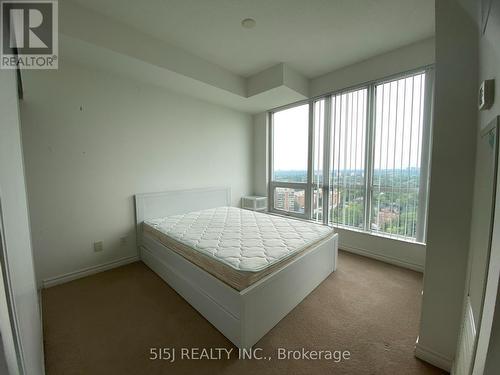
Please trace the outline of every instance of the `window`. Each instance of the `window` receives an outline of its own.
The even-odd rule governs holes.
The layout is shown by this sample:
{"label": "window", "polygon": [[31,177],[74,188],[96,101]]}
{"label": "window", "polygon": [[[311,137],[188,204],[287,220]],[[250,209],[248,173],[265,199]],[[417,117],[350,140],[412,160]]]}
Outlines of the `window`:
{"label": "window", "polygon": [[369,232],[406,240],[425,242],[430,132],[430,109],[433,73],[432,68],[390,79],[374,82],[358,88],[337,93],[270,113],[270,211],[310,219],[332,225]]}
{"label": "window", "polygon": [[328,222],[358,228],[364,228],[365,188],[365,154],[367,89],[363,88],[358,90],[332,96],[331,101],[330,166],[328,173],[330,187],[329,191]]}
{"label": "window", "polygon": [[426,203],[419,200],[420,188],[424,108],[425,72],[400,79],[382,83],[376,86],[375,122],[373,170],[373,176],[371,186],[372,198],[371,230],[386,233],[407,238],[417,238],[418,227],[419,206]]}
{"label": "window", "polygon": [[308,170],[309,152],[309,105],[305,104],[274,113],[273,118],[271,151],[272,157],[272,172],[271,183],[273,187],[270,202],[272,202],[272,210],[295,216],[306,217],[310,206],[306,203],[309,198]]}
{"label": "window", "polygon": [[309,112],[308,105],[303,105],[276,113],[273,117],[273,155],[274,161],[273,180],[284,182],[307,182],[308,146],[308,135],[309,129],[308,122]]}

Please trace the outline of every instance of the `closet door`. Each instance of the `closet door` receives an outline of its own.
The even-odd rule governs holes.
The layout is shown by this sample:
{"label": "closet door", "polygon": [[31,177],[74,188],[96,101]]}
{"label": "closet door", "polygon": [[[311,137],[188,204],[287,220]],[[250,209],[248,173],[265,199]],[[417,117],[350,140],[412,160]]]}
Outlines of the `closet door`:
{"label": "closet door", "polygon": [[[487,374],[485,367],[493,321],[498,290],[500,271],[500,188],[498,176],[500,116],[494,119],[487,128],[483,130],[479,143],[476,158],[476,167],[475,196],[471,236],[471,266],[470,271],[469,294],[477,334],[476,350],[472,373],[479,375]],[[476,220],[476,216],[481,216],[482,220]]]}
{"label": "closet door", "polygon": [[[0,211],[2,227],[2,251],[0,255],[0,262],[2,269],[5,299],[10,319],[9,323],[15,347],[16,359],[19,369],[16,373],[34,375],[44,374],[41,320],[35,276],[32,252],[25,183],[20,131],[19,104],[16,74],[15,70],[0,70]],[[11,350],[13,348],[5,348],[6,351]],[[11,355],[10,361],[14,360]]]}

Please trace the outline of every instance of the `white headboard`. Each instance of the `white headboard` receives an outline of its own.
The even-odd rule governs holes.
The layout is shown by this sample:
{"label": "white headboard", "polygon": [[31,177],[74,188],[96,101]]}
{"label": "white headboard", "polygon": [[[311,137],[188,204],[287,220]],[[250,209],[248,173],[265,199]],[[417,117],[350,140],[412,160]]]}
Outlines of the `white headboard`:
{"label": "white headboard", "polygon": [[189,212],[224,206],[229,206],[231,203],[231,190],[227,187],[220,187],[216,188],[210,188],[170,191],[154,193],[135,194],[135,202],[137,242],[139,246],[141,244],[142,234],[142,224],[145,220],[155,218],[186,213]]}

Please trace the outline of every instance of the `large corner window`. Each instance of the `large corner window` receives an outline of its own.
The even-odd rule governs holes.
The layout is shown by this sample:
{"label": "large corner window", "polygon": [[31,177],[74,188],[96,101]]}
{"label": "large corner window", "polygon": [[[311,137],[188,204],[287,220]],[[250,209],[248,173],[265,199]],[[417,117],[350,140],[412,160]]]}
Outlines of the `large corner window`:
{"label": "large corner window", "polygon": [[336,93],[294,106],[270,112],[270,170],[269,199],[271,211],[317,221],[349,229],[353,229],[411,241],[425,242],[430,132],[430,112],[433,78],[432,68],[389,79],[374,82],[358,88]]}

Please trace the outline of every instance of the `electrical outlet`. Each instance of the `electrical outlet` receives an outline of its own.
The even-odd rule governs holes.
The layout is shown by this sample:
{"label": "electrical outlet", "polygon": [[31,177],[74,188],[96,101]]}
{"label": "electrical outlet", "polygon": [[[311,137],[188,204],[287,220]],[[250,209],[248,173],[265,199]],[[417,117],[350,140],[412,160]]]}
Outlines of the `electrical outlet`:
{"label": "electrical outlet", "polygon": [[127,244],[127,237],[125,236],[120,238],[120,243],[121,247],[125,247]]}
{"label": "electrical outlet", "polygon": [[97,241],[99,242],[94,242],[94,252],[99,252],[103,251],[103,241]]}

